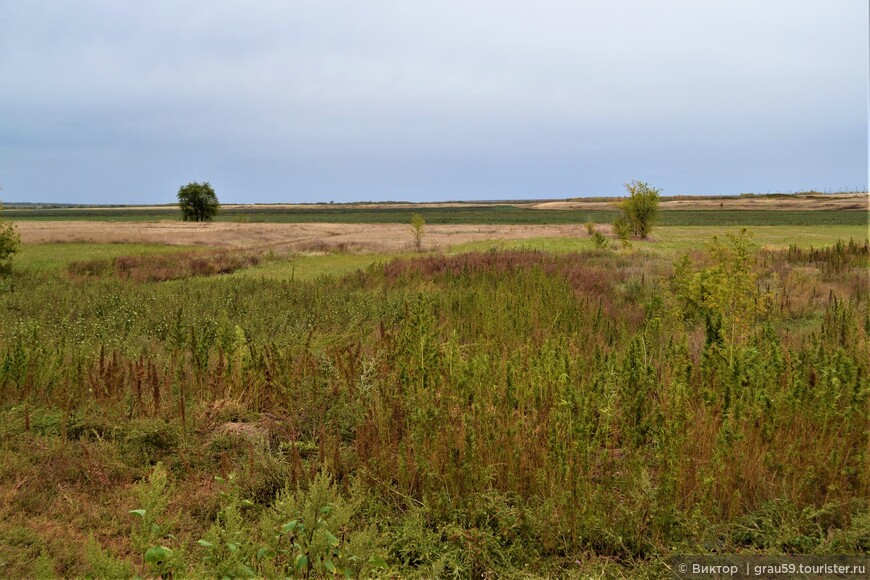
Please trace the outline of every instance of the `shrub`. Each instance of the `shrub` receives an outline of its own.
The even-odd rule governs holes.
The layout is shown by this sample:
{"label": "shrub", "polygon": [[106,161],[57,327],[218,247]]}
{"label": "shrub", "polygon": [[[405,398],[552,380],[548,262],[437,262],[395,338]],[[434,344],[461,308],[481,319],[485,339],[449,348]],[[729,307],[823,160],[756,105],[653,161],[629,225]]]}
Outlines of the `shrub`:
{"label": "shrub", "polygon": [[131,545],[134,550],[142,555],[146,571],[157,576],[169,575],[180,570],[184,554],[165,545],[176,541],[175,536],[171,533],[174,523],[167,514],[167,508],[172,496],[172,487],[166,470],[158,463],[151,472],[147,480],[137,483],[137,493],[140,509],[130,510],[130,514],[138,519],[138,525],[133,525],[131,532]]}
{"label": "shrub", "polygon": [[629,193],[629,197],[622,201],[619,206],[632,234],[645,239],[651,231],[657,217],[660,190],[652,187],[645,182],[633,181],[625,185]]}
{"label": "shrub", "polygon": [[593,236],[595,232],[595,222],[590,219],[590,220],[586,221],[584,225],[588,234],[588,235]]}
{"label": "shrub", "polygon": [[349,501],[344,499],[330,476],[322,472],[316,475],[308,490],[286,488],[277,498],[271,510],[263,515],[261,527],[269,530],[270,542],[258,552],[268,576],[284,576],[288,570],[309,577],[322,577],[340,574],[346,577],[368,577],[374,569],[387,567],[384,559],[375,553],[377,543],[374,531],[367,528],[353,530],[352,521],[356,519],[361,497],[351,497]]}
{"label": "shrub", "polygon": [[417,213],[412,215],[411,223],[411,227],[414,239],[414,244],[417,251],[420,251],[422,247],[422,240],[424,231],[425,221],[421,214]]}
{"label": "shrub", "polygon": [[[2,220],[2,213],[0,213],[0,274],[9,273],[11,270],[11,260],[18,251],[20,244],[20,237],[15,230],[13,224]],[[0,206],[0,211],[2,211],[2,206]]]}
{"label": "shrub", "polygon": [[615,221],[613,225],[614,228],[614,232],[619,240],[621,240],[624,246],[630,245],[629,241],[632,234],[632,229],[629,220],[624,216],[619,216]]}
{"label": "shrub", "polygon": [[690,261],[685,257],[676,263],[672,286],[674,293],[681,304],[684,318],[688,320],[705,320],[708,328],[708,339],[712,341],[723,341],[732,346],[750,331],[749,330],[766,308],[768,299],[759,292],[755,267],[757,249],[749,232],[744,229],[737,235],[728,233],[729,244],[724,244],[715,237],[707,250],[714,264],[692,273]]}
{"label": "shrub", "polygon": [[[95,538],[91,537],[88,542],[86,549],[86,556],[91,575],[93,578],[129,578],[134,576],[133,566],[128,562],[124,561],[113,556],[101,546]],[[50,577],[54,577],[53,573]]]}
{"label": "shrub", "polygon": [[177,426],[158,418],[142,418],[131,421],[125,425],[121,432],[122,449],[130,455],[130,461],[154,461],[174,451],[180,443],[180,436]]}
{"label": "shrub", "polygon": [[595,248],[600,249],[604,249],[608,248],[609,244],[609,240],[600,232],[594,232],[592,235],[592,241]]}

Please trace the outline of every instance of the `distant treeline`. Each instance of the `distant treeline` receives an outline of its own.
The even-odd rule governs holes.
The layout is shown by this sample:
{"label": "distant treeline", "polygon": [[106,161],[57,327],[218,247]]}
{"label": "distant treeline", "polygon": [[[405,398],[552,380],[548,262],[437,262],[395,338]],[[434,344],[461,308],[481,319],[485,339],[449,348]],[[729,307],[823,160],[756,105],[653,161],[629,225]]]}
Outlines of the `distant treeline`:
{"label": "distant treeline", "polygon": [[[795,197],[826,197],[834,195],[850,195],[868,192],[860,187],[850,189],[820,191],[816,190],[758,193],[747,193],[720,195],[693,195],[689,194],[661,195],[661,201],[694,200],[719,200],[755,198],[781,199]],[[623,196],[590,196],[587,197],[531,199],[525,200],[447,200],[424,202],[419,203],[442,203],[476,205],[512,205],[562,201],[615,202],[622,200]],[[123,208],[138,209],[144,207],[140,204],[87,204],[44,202],[8,202],[2,203],[6,209],[64,209],[69,208],[84,209]],[[418,203],[404,200],[382,200],[380,201],[359,201],[336,203],[332,201],[307,204],[299,204],[315,207],[326,205],[340,208],[344,206],[407,204]],[[175,203],[154,203],[147,206],[171,209],[175,207]],[[273,203],[256,203],[252,205],[261,205],[268,209]],[[288,204],[296,202],[283,202]]]}

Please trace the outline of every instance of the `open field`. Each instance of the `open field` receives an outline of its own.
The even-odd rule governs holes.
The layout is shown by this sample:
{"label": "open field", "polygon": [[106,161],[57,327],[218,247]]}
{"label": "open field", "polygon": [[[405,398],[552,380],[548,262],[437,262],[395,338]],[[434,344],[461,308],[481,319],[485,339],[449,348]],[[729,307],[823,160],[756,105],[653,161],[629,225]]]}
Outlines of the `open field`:
{"label": "open field", "polygon": [[725,210],[702,224],[657,226],[650,240],[596,250],[581,224],[428,224],[418,255],[407,223],[218,223],[70,221],[17,221],[24,243],[10,279],[0,278],[0,576],[332,577],[333,568],[355,577],[663,577],[669,556],[680,553],[867,554],[870,546],[870,258],[866,224],[841,218],[858,212],[780,211],[784,224],[751,226],[751,237],[739,234],[738,210]]}
{"label": "open field", "polygon": [[[216,219],[220,222],[288,223],[408,224],[412,213],[421,213],[429,225],[535,225],[580,224],[590,220],[600,223],[611,223],[617,214],[614,201],[595,201],[576,200],[566,201],[477,204],[464,203],[416,204],[225,205]],[[858,225],[868,226],[868,197],[865,193],[851,195],[744,197],[708,199],[665,199],[661,204],[660,226],[688,226]],[[164,220],[180,220],[180,210],[171,206],[152,206],[148,207],[72,208],[40,209],[27,208],[6,210],[7,217],[23,224],[28,221],[83,220],[150,222]]]}
{"label": "open field", "polygon": [[[155,222],[119,227],[112,222],[88,221],[59,221],[55,222],[21,222],[16,225],[24,244],[68,242],[108,244],[159,244],[232,248],[269,248],[295,250],[331,250],[379,252],[394,252],[410,249],[412,239],[408,224],[256,224],[168,222]],[[463,244],[486,244],[492,241],[517,243],[534,238],[588,238],[585,228],[578,225],[427,225],[425,229],[426,248],[445,249]],[[806,225],[799,223],[776,226],[753,226],[759,243],[782,247],[792,244],[807,245],[831,243],[837,239],[861,239],[867,236],[867,226],[862,224]],[[648,244],[677,249],[681,243],[687,245],[705,241],[715,235],[749,226],[729,224],[724,225],[658,226]],[[610,234],[610,224],[600,223],[595,225],[598,231]]]}
{"label": "open field", "polygon": [[[228,248],[268,248],[301,251],[319,251],[339,249],[345,251],[392,252],[410,249],[412,242],[409,224],[380,224],[376,225],[339,223],[331,224],[258,224],[167,222],[143,223],[120,228],[112,222],[57,221],[53,222],[20,222],[17,228],[25,244],[60,242],[127,243],[198,245]],[[458,225],[426,225],[426,247],[441,248],[464,243],[494,239],[522,239],[540,237],[567,237],[580,232],[578,226],[568,225]]]}

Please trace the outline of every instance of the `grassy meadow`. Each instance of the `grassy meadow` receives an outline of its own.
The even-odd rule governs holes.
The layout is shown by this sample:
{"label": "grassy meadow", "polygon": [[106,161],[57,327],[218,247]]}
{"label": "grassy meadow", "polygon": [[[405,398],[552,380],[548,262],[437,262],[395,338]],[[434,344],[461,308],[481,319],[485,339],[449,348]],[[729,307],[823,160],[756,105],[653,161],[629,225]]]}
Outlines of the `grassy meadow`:
{"label": "grassy meadow", "polygon": [[0,279],[0,577],[424,577],[669,577],[668,557],[691,553],[866,554],[870,549],[870,260],[865,213],[759,212],[704,211],[700,223],[671,209],[650,240],[595,248],[588,237],[475,242],[428,253],[358,254],[342,252],[279,254],[142,244],[24,244],[10,277]]}

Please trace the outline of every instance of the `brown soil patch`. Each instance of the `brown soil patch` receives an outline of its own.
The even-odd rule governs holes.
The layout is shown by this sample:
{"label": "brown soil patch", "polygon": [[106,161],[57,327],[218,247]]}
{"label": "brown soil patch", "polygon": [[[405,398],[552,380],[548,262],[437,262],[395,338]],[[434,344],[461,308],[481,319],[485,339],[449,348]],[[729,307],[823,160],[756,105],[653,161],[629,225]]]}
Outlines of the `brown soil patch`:
{"label": "brown soil patch", "polygon": [[[219,222],[207,224],[171,221],[164,221],[144,223],[88,221],[23,221],[15,223],[24,243],[82,242],[97,243],[151,243],[192,246],[196,245],[237,249],[269,249],[293,251],[323,251],[338,250],[360,252],[396,252],[412,249],[413,238],[410,226],[405,224],[295,224],[255,223],[246,224]],[[512,240],[545,237],[588,237],[583,226],[575,224],[554,225],[426,225],[423,245],[428,249],[444,248],[463,243],[488,240]],[[609,232],[609,225],[597,225],[599,231]]]}

